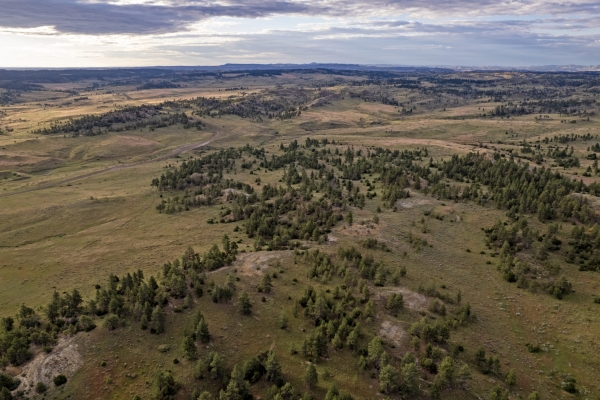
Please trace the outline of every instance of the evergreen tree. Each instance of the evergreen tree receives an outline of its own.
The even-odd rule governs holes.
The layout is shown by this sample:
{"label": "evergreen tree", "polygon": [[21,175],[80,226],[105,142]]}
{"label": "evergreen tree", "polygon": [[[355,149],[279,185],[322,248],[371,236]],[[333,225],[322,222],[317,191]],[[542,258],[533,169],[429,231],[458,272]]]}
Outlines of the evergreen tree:
{"label": "evergreen tree", "polygon": [[384,352],[383,343],[380,338],[376,336],[371,341],[368,346],[368,356],[367,361],[372,364],[377,364],[381,356]]}
{"label": "evergreen tree", "polygon": [[395,391],[397,387],[398,373],[396,369],[391,365],[389,364],[381,368],[379,378],[380,392],[385,393],[389,393]]}
{"label": "evergreen tree", "polygon": [[413,361],[402,366],[400,374],[403,382],[402,387],[402,391],[408,395],[413,395],[417,392],[418,386],[418,370]]}
{"label": "evergreen tree", "polygon": [[185,336],[182,342],[181,348],[182,356],[187,359],[190,360],[195,360],[197,357],[197,349],[195,344],[193,338],[189,336]]}
{"label": "evergreen tree", "polygon": [[310,363],[307,368],[304,375],[304,382],[310,390],[311,389],[318,384],[318,376],[317,371],[313,363]]}
{"label": "evergreen tree", "polygon": [[447,356],[448,357],[445,357],[440,365],[439,370],[439,375],[441,379],[449,383],[452,383],[454,375],[454,361],[451,357]]}
{"label": "evergreen tree", "polygon": [[436,375],[430,387],[430,396],[434,399],[439,399],[442,389],[444,382],[443,378],[439,375]]}
{"label": "evergreen tree", "polygon": [[193,301],[192,297],[190,293],[188,293],[185,299],[183,304],[184,308],[191,308],[193,305]]}
{"label": "evergreen tree", "polygon": [[343,343],[341,339],[339,334],[336,333],[333,339],[332,340],[332,344],[334,347],[339,349],[343,347]]}
{"label": "evergreen tree", "polygon": [[251,304],[250,299],[247,292],[243,291],[238,298],[238,308],[239,312],[243,315],[249,315],[251,314],[253,305]]}
{"label": "evergreen tree", "polygon": [[151,320],[151,327],[154,331],[154,333],[159,334],[163,333],[165,330],[165,324],[166,316],[161,306],[157,305],[154,309],[152,313]]}
{"label": "evergreen tree", "polygon": [[326,330],[327,336],[332,339],[337,331],[335,324],[333,320],[329,320]]}
{"label": "evergreen tree", "polygon": [[213,400],[214,398],[210,392],[206,391],[203,391],[197,398],[197,400]]}
{"label": "evergreen tree", "polygon": [[346,342],[347,346],[352,349],[355,349],[358,344],[359,336],[359,335],[356,329],[353,329],[348,336]]}
{"label": "evergreen tree", "polygon": [[244,380],[244,375],[242,369],[235,365],[233,370],[231,374],[231,378],[227,386],[225,391],[221,390],[219,400],[244,400],[251,397],[249,391],[249,386],[248,382]]}
{"label": "evergreen tree", "polygon": [[508,386],[512,387],[516,386],[517,381],[516,376],[514,369],[511,369],[508,373],[506,377],[505,381]]}
{"label": "evergreen tree", "polygon": [[140,321],[140,326],[142,330],[144,330],[148,328],[149,324],[148,317],[147,318],[146,314],[142,314]]}
{"label": "evergreen tree", "polygon": [[259,287],[259,292],[270,293],[271,293],[272,289],[272,278],[270,274],[266,273],[263,276],[262,282],[260,286]]}
{"label": "evergreen tree", "polygon": [[365,311],[364,313],[366,318],[372,318],[374,315],[374,304],[372,300],[370,300],[366,303],[365,307]]}
{"label": "evergreen tree", "polygon": [[403,297],[404,296],[400,293],[395,293],[388,297],[388,299],[386,303],[386,308],[390,310],[396,311],[402,308],[404,304]]}
{"label": "evergreen tree", "polygon": [[5,387],[3,387],[0,391],[0,400],[13,400],[13,397],[9,389]]}
{"label": "evergreen tree", "polygon": [[203,317],[199,320],[199,321],[196,327],[195,334],[196,339],[202,342],[203,343],[208,343],[210,340],[210,334],[209,332],[208,325]]}
{"label": "evergreen tree", "polygon": [[270,349],[265,365],[266,372],[265,375],[266,379],[278,385],[283,385],[283,375],[281,370],[281,366],[274,351]]}
{"label": "evergreen tree", "polygon": [[501,387],[500,386],[496,386],[491,389],[489,396],[489,400],[508,400],[509,398],[509,394],[508,390],[503,391]]}
{"label": "evergreen tree", "polygon": [[540,400],[541,398],[538,392],[536,391],[534,391],[528,395],[527,400]]}
{"label": "evergreen tree", "polygon": [[169,400],[173,399],[179,388],[179,384],[175,381],[171,372],[165,371],[160,371],[155,377],[153,381],[152,388],[152,398],[155,400]]}
{"label": "evergreen tree", "polygon": [[288,328],[289,320],[285,311],[282,311],[278,318],[277,322],[280,329],[286,329]]}
{"label": "evergreen tree", "polygon": [[217,379],[223,375],[223,362],[221,356],[216,351],[212,356],[209,366],[209,370],[213,379]]}

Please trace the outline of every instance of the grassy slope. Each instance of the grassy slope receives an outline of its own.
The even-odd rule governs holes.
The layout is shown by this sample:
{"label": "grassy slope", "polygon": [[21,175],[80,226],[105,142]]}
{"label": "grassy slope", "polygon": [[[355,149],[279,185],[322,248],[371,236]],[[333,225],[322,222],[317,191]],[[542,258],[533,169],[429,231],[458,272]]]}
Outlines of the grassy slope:
{"label": "grassy slope", "polygon": [[[495,220],[504,218],[504,212],[468,204],[447,204],[417,195],[414,202],[396,213],[384,212],[379,227],[371,231],[339,227],[333,234],[338,244],[323,248],[334,253],[338,246],[354,243],[368,234],[388,242],[394,253],[377,253],[389,264],[407,265],[408,275],[401,285],[413,290],[434,283],[453,293],[461,289],[465,301],[470,301],[479,322],[453,334],[453,341],[464,343],[468,359],[480,345],[501,357],[504,371],[515,367],[521,394],[537,388],[545,399],[563,395],[552,372],[558,370],[579,376],[580,386],[597,394],[596,375],[598,360],[590,362],[588,354],[596,354],[597,311],[590,299],[598,290],[599,279],[595,273],[577,271],[575,266],[563,265],[577,292],[560,302],[544,294],[531,294],[503,281],[488,256],[479,254],[484,248],[481,226],[490,226]],[[156,213],[157,194],[148,184],[166,163],[177,164],[177,158],[83,179],[66,185],[0,198],[0,216],[4,222],[0,231],[0,315],[12,314],[22,302],[36,306],[45,304],[54,288],[60,291],[78,288],[86,295],[111,272],[119,274],[140,268],[147,273],[155,273],[162,262],[178,257],[189,244],[200,253],[224,233],[243,240],[241,249],[252,242],[233,232],[233,225],[206,225],[206,219],[218,216],[219,206],[168,216]],[[597,131],[597,123],[576,126],[559,122],[558,116],[551,122],[535,123],[531,116],[507,120],[446,120],[443,111],[431,110],[410,119],[396,116],[392,107],[349,99],[305,112],[300,118],[290,121],[255,124],[233,117],[211,120],[211,132],[223,132],[211,146],[235,146],[250,143],[276,147],[295,138],[328,137],[353,145],[378,145],[400,149],[425,145],[424,139],[440,141],[426,143],[435,159],[469,150],[474,142],[518,141],[562,133],[584,133]],[[36,186],[120,163],[131,163],[168,153],[169,149],[209,135],[169,128],[155,132],[112,134],[100,137],[69,139],[45,137],[35,140],[22,130],[9,137],[0,137],[1,151],[33,158],[2,168],[29,175],[29,179],[3,182],[0,193]],[[132,326],[111,334],[99,329],[79,337],[87,362],[66,393],[76,391],[75,398],[125,398],[133,392],[142,394],[155,368],[171,368],[182,381],[190,377],[185,363],[176,366],[171,363],[181,339],[184,318],[169,316],[174,324],[163,337],[151,336]],[[304,272],[284,257],[282,261],[285,271],[275,283],[275,293],[263,304],[254,289],[260,276],[242,277],[241,286],[249,289],[255,304],[256,317],[240,319],[231,305],[214,305],[206,296],[197,302],[206,315],[216,340],[212,345],[227,355],[228,368],[233,365],[233,359],[241,360],[276,346],[287,376],[301,376],[303,358],[287,354],[291,342],[299,343],[303,321],[293,319],[289,331],[275,330],[275,321],[281,309],[288,307],[287,295],[297,297],[306,282]],[[319,366],[320,373],[328,366],[342,387],[353,387],[357,372],[347,352],[341,352]],[[298,125],[313,121],[342,121],[354,127],[308,132]],[[364,398],[374,398],[377,382],[361,375],[352,391]],[[425,237],[434,246],[417,253],[410,248],[405,236],[411,231]],[[429,232],[422,235],[420,219],[425,208],[448,215],[443,221],[425,217]],[[63,109],[57,114],[16,110],[15,116],[27,115],[31,122],[44,116],[45,120],[69,114]],[[526,342],[547,343],[556,349],[546,353],[530,354],[523,349]],[[487,394],[488,383],[476,371],[472,391]],[[371,218],[379,198],[355,215],[355,221]],[[396,322],[405,329],[416,318],[415,311],[405,311]],[[358,119],[386,121],[384,126],[357,127]],[[452,110],[452,116],[477,112],[473,105]],[[155,350],[159,344],[171,343],[175,350],[163,355]],[[393,351],[401,354],[408,346],[408,334]],[[574,142],[577,152],[585,154],[586,143]],[[100,102],[88,105],[84,113],[108,100],[98,95]],[[278,177],[260,173],[263,182],[276,181]],[[377,332],[383,320],[377,318],[369,330]],[[582,168],[568,171],[582,173],[591,162],[582,160]],[[139,376],[133,380],[124,375],[134,370]],[[225,271],[214,274],[215,281],[223,280]],[[143,93],[134,92],[130,98],[143,99]],[[106,368],[98,366],[103,358],[109,362]],[[293,285],[290,278],[297,277],[302,284]],[[489,144],[501,148],[514,148],[509,145]],[[291,382],[301,388],[297,378]]]}

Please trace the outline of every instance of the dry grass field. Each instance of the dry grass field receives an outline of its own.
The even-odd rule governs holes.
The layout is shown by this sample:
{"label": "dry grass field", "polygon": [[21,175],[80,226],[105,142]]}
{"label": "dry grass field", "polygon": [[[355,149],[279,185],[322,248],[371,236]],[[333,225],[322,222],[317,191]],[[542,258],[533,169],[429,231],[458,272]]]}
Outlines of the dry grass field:
{"label": "dry grass field", "polygon": [[[49,375],[67,370],[68,383],[58,389],[51,384],[45,398],[112,399],[150,398],[156,372],[169,369],[181,386],[174,399],[190,399],[195,388],[216,395],[224,386],[219,380],[194,378],[194,364],[180,355],[181,340],[190,332],[196,311],[201,309],[209,325],[212,341],[197,344],[200,357],[217,350],[222,355],[227,376],[236,365],[270,349],[277,352],[286,379],[300,392],[308,391],[320,400],[333,382],[356,399],[398,398],[429,398],[435,374],[419,369],[419,392],[410,396],[395,392],[381,394],[377,369],[362,370],[357,367],[358,353],[329,346],[328,354],[316,363],[320,383],[309,391],[302,379],[308,359],[292,352],[315,327],[312,319],[294,315],[294,304],[311,284],[316,292],[331,293],[345,283],[342,277],[308,278],[308,265],[291,250],[255,250],[255,239],[245,234],[244,222],[218,223],[228,203],[222,195],[216,203],[173,213],[157,212],[160,201],[183,191],[160,191],[150,182],[185,162],[224,150],[248,145],[264,149],[267,159],[282,154],[280,146],[309,139],[336,141],[330,151],[361,150],[364,154],[377,148],[402,151],[427,150],[427,156],[415,161],[423,166],[475,152],[491,159],[495,153],[553,171],[589,185],[597,180],[589,147],[599,143],[600,124],[597,114],[578,116],[525,114],[503,118],[480,115],[506,103],[507,99],[471,98],[387,85],[350,86],[366,77],[290,71],[280,75],[188,79],[179,88],[138,90],[135,84],[91,89],[93,80],[44,85],[47,91],[23,93],[18,103],[0,106],[0,223],[0,317],[13,316],[24,303],[42,316],[54,292],[80,291],[85,301],[95,298],[96,285],[105,285],[110,273],[119,276],[139,270],[160,279],[162,264],[182,256],[188,247],[203,255],[226,234],[239,248],[236,262],[207,274],[203,297],[194,296],[191,308],[180,310],[184,299],[170,299],[165,306],[167,333],[155,336],[140,328],[140,321],[127,317],[115,331],[102,327],[107,316],[95,317],[98,328],[73,335],[63,332],[58,336],[74,345],[83,362],[70,370],[67,356]],[[406,352],[423,353],[425,343],[416,351],[410,326],[424,317],[432,323],[445,319],[431,310],[436,297],[423,288],[434,288],[441,299],[455,299],[459,292],[477,319],[453,330],[443,354],[453,354],[457,371],[465,364],[472,377],[444,385],[441,398],[493,398],[489,391],[496,386],[516,400],[537,391],[541,399],[592,398],[600,397],[599,316],[600,275],[564,261],[574,219],[559,220],[558,236],[564,247],[548,256],[572,284],[573,291],[560,300],[543,291],[531,292],[505,280],[497,268],[498,250],[486,247],[484,229],[507,219],[507,210],[487,204],[441,198],[410,187],[410,195],[384,207],[382,196],[386,189],[375,171],[353,182],[365,194],[372,182],[376,197],[367,200],[363,209],[352,205],[353,223],[338,221],[323,242],[299,240],[301,251],[316,249],[337,259],[338,249],[353,246],[391,268],[407,268],[398,285],[366,283],[376,311],[372,317],[361,319],[365,350],[371,337],[380,336],[393,362],[399,362]],[[201,130],[185,128],[180,122],[164,127],[117,131],[90,136],[65,133],[44,134],[33,131],[85,115],[98,115],[125,108],[202,97],[233,101],[271,91],[295,90],[301,87],[312,93],[332,92],[323,104],[309,106],[292,118],[251,119],[229,114],[196,117],[204,122]],[[254,164],[244,169],[238,159],[233,168],[221,171],[223,177],[253,186],[259,195],[265,185],[281,185],[285,169],[271,170]],[[580,165],[561,168],[554,157],[544,156],[537,166],[522,149],[538,146],[544,155],[555,146],[571,148]],[[237,277],[235,297],[227,303],[214,303],[207,291],[210,282],[225,284],[228,274]],[[501,374],[481,374],[474,360],[480,347],[501,361]],[[348,92],[382,91],[405,106],[397,106],[351,97]],[[242,316],[236,311],[237,293],[248,291],[253,307],[251,316]],[[393,292],[404,295],[404,307],[396,313],[386,310],[386,300]],[[266,398],[272,384],[263,379],[250,387],[256,398]],[[270,295],[257,292],[265,274],[277,273]],[[530,227],[544,235],[550,223],[525,214]],[[545,143],[544,138],[589,134],[592,139]],[[28,371],[28,363],[16,367],[7,363],[4,373],[18,377]],[[368,237],[384,244],[390,251],[360,247]],[[194,107],[164,106],[165,113],[185,112],[191,119]],[[43,398],[32,388],[20,387],[22,397]],[[569,376],[576,377],[576,393],[563,390]],[[290,317],[286,330],[277,326],[282,310]],[[508,385],[504,376],[514,369],[516,384]],[[34,361],[47,356],[34,344]],[[448,315],[458,311],[460,305],[447,302]],[[598,216],[597,197],[586,195]],[[410,239],[416,235],[427,244],[416,246]],[[539,351],[528,352],[526,344],[539,344]],[[522,254],[535,264],[534,252]],[[519,77],[507,74],[506,84]],[[410,104],[413,112],[400,112]]]}

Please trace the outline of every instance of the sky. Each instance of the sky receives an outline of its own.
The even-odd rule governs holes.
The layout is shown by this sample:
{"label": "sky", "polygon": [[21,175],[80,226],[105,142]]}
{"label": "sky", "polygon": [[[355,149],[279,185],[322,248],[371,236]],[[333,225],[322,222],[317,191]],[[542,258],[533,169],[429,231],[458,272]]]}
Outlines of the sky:
{"label": "sky", "polygon": [[219,65],[227,63],[349,63],[373,65],[492,66],[600,65],[600,1],[580,0],[264,0],[0,0],[0,67],[111,67]]}

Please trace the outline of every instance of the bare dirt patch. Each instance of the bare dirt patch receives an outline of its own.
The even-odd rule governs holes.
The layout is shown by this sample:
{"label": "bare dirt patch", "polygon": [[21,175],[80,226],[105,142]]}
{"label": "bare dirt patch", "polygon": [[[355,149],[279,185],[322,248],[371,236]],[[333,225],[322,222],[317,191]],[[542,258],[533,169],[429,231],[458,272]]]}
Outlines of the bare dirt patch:
{"label": "bare dirt patch", "polygon": [[[229,188],[223,190],[223,194],[220,198],[224,201],[227,201],[229,194],[238,195],[245,195],[243,196],[248,197],[251,195],[247,193],[240,190]],[[195,179],[195,175],[200,176],[202,175],[194,173],[190,178]]]}
{"label": "bare dirt patch", "polygon": [[269,261],[276,258],[280,258],[285,256],[289,256],[292,252],[288,251],[273,251],[271,252],[255,252],[242,254],[238,256],[236,261],[232,264],[231,268],[237,268],[239,274],[245,276],[259,276],[270,267]]}
{"label": "bare dirt patch", "polygon": [[379,331],[379,336],[388,341],[392,342],[397,347],[401,345],[403,339],[407,337],[407,333],[399,324],[399,323],[388,320],[384,320],[381,324]]}
{"label": "bare dirt patch", "polygon": [[50,353],[43,352],[36,355],[33,360],[26,364],[22,369],[22,373],[17,377],[21,380],[21,384],[18,389],[23,391],[27,388],[33,389],[38,382],[42,382],[50,387],[56,375],[63,374],[69,378],[83,365],[83,359],[78,349],[78,344],[74,342],[75,337],[64,337],[59,339],[57,344]]}
{"label": "bare dirt patch", "polygon": [[419,199],[409,198],[407,199],[401,200],[396,203],[399,208],[405,209],[409,209],[414,207],[429,204],[431,204],[431,201],[426,199]]}

